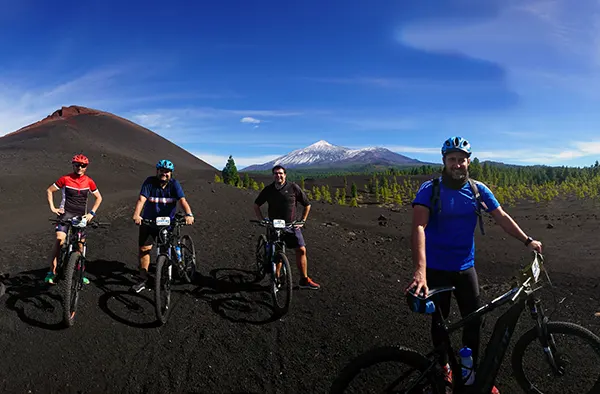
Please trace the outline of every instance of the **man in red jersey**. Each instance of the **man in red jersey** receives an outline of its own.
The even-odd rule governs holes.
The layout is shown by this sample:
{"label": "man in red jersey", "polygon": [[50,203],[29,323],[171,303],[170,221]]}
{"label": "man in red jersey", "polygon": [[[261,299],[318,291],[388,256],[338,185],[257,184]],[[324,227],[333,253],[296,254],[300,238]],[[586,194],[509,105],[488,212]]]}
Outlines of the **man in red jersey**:
{"label": "man in red jersey", "polygon": [[[84,217],[88,223],[93,219],[102,201],[102,197],[94,181],[85,174],[90,160],[84,155],[79,154],[72,157],[73,173],[61,177],[47,189],[47,193],[48,201],[51,211],[57,215],[59,219],[69,219],[76,216]],[[59,224],[56,227],[56,240],[52,249],[50,269],[45,279],[45,283],[55,284],[56,268],[60,248],[66,240],[67,226]],[[59,190],[62,190],[62,199],[59,208],[56,209],[53,198],[53,193]],[[87,213],[87,202],[90,192],[95,198],[95,202],[91,210]],[[88,284],[89,280],[84,277],[84,283]]]}

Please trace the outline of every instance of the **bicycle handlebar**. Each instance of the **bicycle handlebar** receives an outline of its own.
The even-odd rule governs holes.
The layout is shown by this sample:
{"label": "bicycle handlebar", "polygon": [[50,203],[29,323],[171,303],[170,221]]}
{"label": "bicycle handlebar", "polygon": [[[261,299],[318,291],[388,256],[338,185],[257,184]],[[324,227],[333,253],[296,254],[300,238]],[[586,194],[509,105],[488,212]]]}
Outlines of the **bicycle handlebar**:
{"label": "bicycle handlebar", "polygon": [[[262,220],[262,221],[254,219],[251,219],[250,222],[252,223],[256,223],[262,226],[266,226],[273,227],[273,221],[269,219]],[[305,222],[297,220],[292,221],[294,222],[286,222],[285,224],[285,228],[290,228],[298,224],[305,224]]]}
{"label": "bicycle handlebar", "polygon": [[176,216],[170,223],[168,226],[157,226],[155,220],[153,219],[148,219],[142,218],[142,224],[145,224],[150,226],[161,227],[178,226],[182,226],[186,225],[186,222],[184,217],[180,217]]}
{"label": "bicycle handlebar", "polygon": [[[74,219],[78,221],[81,220],[81,216],[77,216],[67,219],[48,219],[51,223],[55,224],[68,225],[72,225],[72,222]],[[98,222],[92,221],[87,223],[86,222],[85,228],[89,227],[93,228],[106,227],[110,226],[110,222]],[[82,226],[78,226],[76,227],[80,227]]]}

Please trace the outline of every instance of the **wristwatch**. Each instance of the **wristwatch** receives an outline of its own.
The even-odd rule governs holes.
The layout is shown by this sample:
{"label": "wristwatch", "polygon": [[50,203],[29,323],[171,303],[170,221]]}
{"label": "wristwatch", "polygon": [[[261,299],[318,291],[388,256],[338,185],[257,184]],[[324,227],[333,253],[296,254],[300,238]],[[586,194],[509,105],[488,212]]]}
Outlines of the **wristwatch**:
{"label": "wristwatch", "polygon": [[90,215],[95,216],[96,216],[96,213],[92,210],[90,210],[89,213]]}
{"label": "wristwatch", "polygon": [[189,213],[185,214],[185,216],[193,217],[194,215],[192,213]]}
{"label": "wristwatch", "polygon": [[533,240],[534,239],[530,236],[528,236],[526,240],[527,241],[524,241],[525,246],[529,245]]}

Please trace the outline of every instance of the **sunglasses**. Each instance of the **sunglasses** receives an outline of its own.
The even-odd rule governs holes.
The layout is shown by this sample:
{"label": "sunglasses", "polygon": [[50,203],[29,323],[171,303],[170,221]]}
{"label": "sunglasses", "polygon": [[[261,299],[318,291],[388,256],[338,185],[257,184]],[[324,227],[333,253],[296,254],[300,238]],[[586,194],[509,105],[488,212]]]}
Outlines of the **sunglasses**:
{"label": "sunglasses", "polygon": [[72,163],[73,165],[73,166],[82,168],[86,168],[87,166],[87,164],[76,163]]}

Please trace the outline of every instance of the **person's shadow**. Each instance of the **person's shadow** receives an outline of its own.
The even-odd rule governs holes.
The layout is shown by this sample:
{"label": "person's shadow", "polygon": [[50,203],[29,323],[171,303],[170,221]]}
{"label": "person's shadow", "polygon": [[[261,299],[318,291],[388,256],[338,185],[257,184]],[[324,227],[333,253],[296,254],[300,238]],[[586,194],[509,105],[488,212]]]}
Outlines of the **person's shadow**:
{"label": "person's shadow", "polygon": [[9,310],[16,312],[18,317],[24,322],[32,326],[50,330],[60,330],[68,327],[63,322],[63,314],[62,297],[59,292],[61,287],[55,285],[51,285],[44,283],[43,279],[47,269],[38,269],[29,271],[20,272],[16,276],[4,275],[2,279],[2,284],[4,288],[4,294],[7,295],[6,305]]}
{"label": "person's shadow", "polygon": [[147,292],[136,293],[129,290],[137,273],[137,271],[127,267],[123,262],[112,260],[95,260],[86,264],[86,271],[95,277],[90,279],[91,283],[103,292],[98,301],[99,308],[112,318],[120,323],[133,327],[140,328],[154,328],[160,325],[156,317],[155,312],[154,299],[148,296]]}
{"label": "person's shadow", "polygon": [[212,270],[209,275],[201,278],[196,289],[191,293],[196,297],[206,301],[215,313],[232,322],[260,325],[269,323],[278,320],[280,317],[272,306],[272,302],[268,287],[259,283],[253,271],[237,269],[222,268]]}

